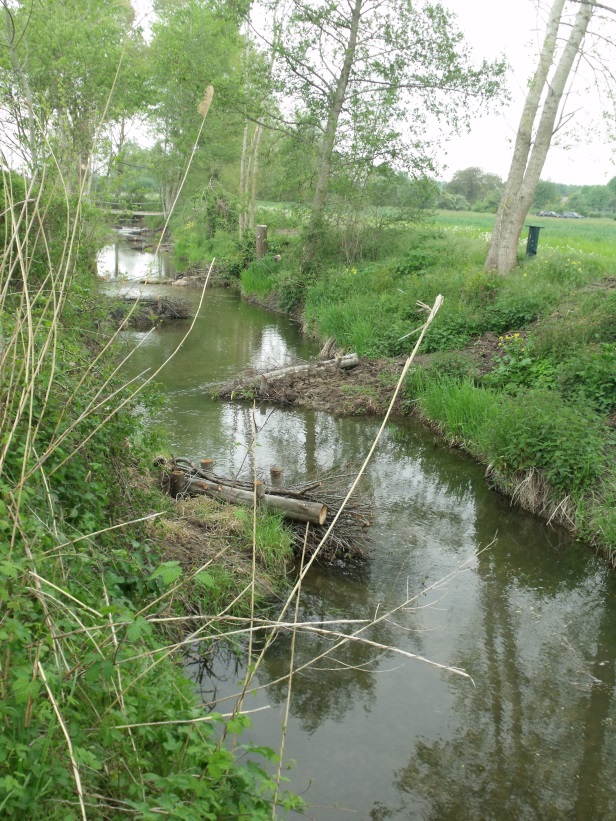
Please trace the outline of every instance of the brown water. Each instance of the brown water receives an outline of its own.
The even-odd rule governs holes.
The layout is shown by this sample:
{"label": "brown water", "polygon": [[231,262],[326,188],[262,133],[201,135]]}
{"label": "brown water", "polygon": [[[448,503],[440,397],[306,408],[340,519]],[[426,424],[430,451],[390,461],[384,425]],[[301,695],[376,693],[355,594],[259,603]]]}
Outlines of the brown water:
{"label": "brown water", "polygon": [[[615,731],[616,584],[614,575],[588,548],[514,508],[485,486],[482,469],[457,453],[434,446],[433,436],[411,422],[390,425],[367,473],[363,490],[376,509],[372,556],[363,564],[312,570],[302,591],[301,620],[369,618],[417,599],[368,631],[368,639],[468,672],[472,681],[423,662],[354,642],[295,676],[285,753],[298,766],[287,772],[290,787],[309,801],[308,817],[322,819],[416,819],[436,821],[523,819],[612,819],[616,817],[616,735]],[[218,471],[230,474],[251,462],[246,450],[252,428],[252,408],[208,401],[203,385],[247,367],[276,366],[314,353],[292,322],[244,303],[230,290],[209,290],[193,334],[160,376],[168,402],[158,417],[168,432],[176,455],[214,458]],[[347,472],[360,464],[373,439],[378,423],[371,419],[340,419],[320,413],[261,407],[254,415],[259,428],[258,469],[280,463],[289,482],[331,469]],[[241,740],[279,747],[287,685],[275,684],[246,699],[246,709],[263,708]],[[206,701],[218,700],[218,709],[227,712],[244,671],[242,663],[220,656],[205,666],[191,668]],[[158,366],[180,340],[187,325],[182,322],[157,330],[135,353],[130,366],[134,373]],[[256,675],[256,685],[265,685],[288,673],[291,638],[282,634]],[[332,641],[316,635],[297,635],[295,667],[331,647]],[[142,341],[145,335],[133,332],[132,341]]]}

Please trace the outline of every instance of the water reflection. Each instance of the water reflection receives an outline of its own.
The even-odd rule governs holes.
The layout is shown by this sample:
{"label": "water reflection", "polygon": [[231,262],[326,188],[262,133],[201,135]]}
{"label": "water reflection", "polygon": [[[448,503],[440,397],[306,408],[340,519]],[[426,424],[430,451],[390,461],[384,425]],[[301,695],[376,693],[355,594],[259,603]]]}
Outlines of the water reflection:
{"label": "water reflection", "polygon": [[452,717],[456,725],[450,739],[416,740],[408,764],[396,773],[396,802],[377,802],[370,816],[375,819],[416,817],[445,821],[462,818],[570,819],[609,819],[616,813],[614,737],[610,731],[616,718],[613,699],[615,680],[614,578],[604,569],[578,580],[575,586],[551,583],[555,574],[546,551],[541,589],[522,585],[515,577],[511,561],[501,561],[500,551],[479,557],[477,573],[484,580],[480,588],[480,614],[472,632],[460,631],[457,640],[456,660],[474,675],[477,686],[471,690],[452,683],[457,692]]}
{"label": "water reflection", "polygon": [[[482,468],[434,444],[432,435],[409,422],[388,428],[362,485],[375,510],[372,558],[363,565],[313,570],[304,583],[300,619],[369,619],[418,598],[368,631],[370,640],[467,670],[475,683],[425,664],[359,643],[347,644],[295,675],[285,754],[300,764],[290,775],[292,788],[313,804],[309,816],[327,821],[344,817],[444,821],[451,819],[609,819],[616,815],[616,748],[614,690],[616,683],[616,581],[599,560],[564,534],[519,511],[486,487]],[[243,368],[277,365],[314,353],[292,324],[241,302],[231,292],[210,292],[193,334],[161,376],[168,402],[160,415],[178,454],[214,458],[221,474],[253,469],[248,449],[255,422],[258,428],[257,469],[281,464],[290,483],[331,471],[350,475],[362,462],[378,427],[372,419],[338,419],[325,414],[208,402],[204,384],[225,378]],[[269,706],[271,710],[257,714],[245,740],[278,748],[287,686],[277,682],[246,700],[249,708]],[[205,702],[217,701],[227,711],[245,669],[235,657],[219,655],[195,673]],[[158,330],[130,360],[133,373],[159,366],[177,345],[187,326],[182,323]],[[280,634],[254,679],[262,687],[288,674],[291,636]],[[297,636],[296,667],[331,649],[333,638],[315,634]]]}
{"label": "water reflection", "polygon": [[[165,279],[172,276],[175,272],[169,253],[160,253],[156,255],[151,252],[138,250],[130,245],[127,240],[127,235],[134,234],[134,229],[120,229],[117,231],[118,237],[114,243],[104,247],[99,253],[97,259],[97,268],[99,276],[108,280],[120,280],[124,279],[135,280],[148,277]],[[156,237],[152,242],[157,242]]]}

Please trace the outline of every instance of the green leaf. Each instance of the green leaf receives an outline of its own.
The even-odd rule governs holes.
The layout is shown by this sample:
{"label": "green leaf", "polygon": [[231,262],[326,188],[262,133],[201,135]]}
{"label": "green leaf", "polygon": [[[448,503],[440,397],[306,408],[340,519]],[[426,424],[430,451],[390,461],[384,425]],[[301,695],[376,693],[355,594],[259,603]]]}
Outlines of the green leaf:
{"label": "green leaf", "polygon": [[169,561],[163,563],[156,568],[149,578],[153,580],[159,577],[165,586],[172,584],[175,581],[182,575],[182,571],[178,561]]}
{"label": "green leaf", "polygon": [[194,578],[195,582],[204,587],[209,589],[213,589],[216,585],[216,584],[211,574],[206,571],[201,571],[203,572],[197,574]]}
{"label": "green leaf", "polygon": [[143,617],[139,616],[127,627],[126,636],[128,640],[133,641],[144,635],[149,635],[151,631],[151,627],[147,620]]}

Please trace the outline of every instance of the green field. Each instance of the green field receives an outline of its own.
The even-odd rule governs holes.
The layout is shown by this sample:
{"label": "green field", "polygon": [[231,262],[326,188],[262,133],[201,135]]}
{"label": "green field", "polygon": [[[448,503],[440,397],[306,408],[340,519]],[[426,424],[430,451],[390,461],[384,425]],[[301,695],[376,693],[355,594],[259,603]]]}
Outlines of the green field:
{"label": "green field", "polygon": [[[616,221],[609,219],[581,219],[545,218],[529,215],[524,224],[541,226],[539,249],[546,248],[569,254],[591,254],[616,260]],[[434,218],[434,223],[450,231],[459,232],[473,238],[484,238],[488,243],[494,223],[495,216],[491,214],[468,212],[436,211]],[[527,232],[522,233],[522,241],[525,248]]]}

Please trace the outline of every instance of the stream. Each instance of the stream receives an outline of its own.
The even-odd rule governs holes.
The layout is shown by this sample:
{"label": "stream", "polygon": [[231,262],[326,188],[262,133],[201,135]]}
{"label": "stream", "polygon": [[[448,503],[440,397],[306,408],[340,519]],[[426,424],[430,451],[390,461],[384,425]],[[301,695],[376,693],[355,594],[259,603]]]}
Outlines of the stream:
{"label": "stream", "polygon": [[[404,651],[405,655],[353,641],[294,676],[283,761],[298,764],[285,772],[288,787],[308,801],[307,817],[325,821],[341,819],[444,821],[577,819],[591,821],[616,818],[616,575],[588,547],[514,507],[486,486],[482,468],[460,454],[435,444],[432,434],[410,419],[389,425],[361,486],[375,513],[370,557],[364,562],[312,569],[303,584],[299,620],[368,619],[396,610],[365,633],[371,642]],[[230,289],[208,289],[193,332],[158,377],[168,400],[155,421],[166,429],[174,455],[213,459],[220,475],[252,470],[252,458],[265,475],[274,464],[283,466],[286,483],[308,480],[327,470],[350,475],[364,460],[380,423],[374,418],[345,418],[295,409],[257,407],[258,444],[254,457],[246,450],[252,434],[252,407],[208,401],[203,386],[247,368],[277,367],[317,353],[290,319],[249,305]],[[122,239],[101,253],[98,272],[113,280],[113,262],[120,257],[126,280],[105,287],[177,295],[199,301],[196,292],[167,286],[138,286],[129,280],[166,269],[167,262],[130,249]],[[246,698],[244,708],[257,711],[240,741],[279,748],[286,701],[286,684],[275,683]],[[244,671],[242,661],[222,656],[189,668],[204,698],[222,712],[230,711]],[[130,376],[161,366],[185,334],[189,321],[176,321],[151,332],[129,331],[128,340],[139,345],[129,362]],[[291,635],[279,636],[254,678],[258,688],[289,673]],[[332,647],[331,637],[297,634],[294,668]],[[429,663],[462,669],[471,679]]]}

